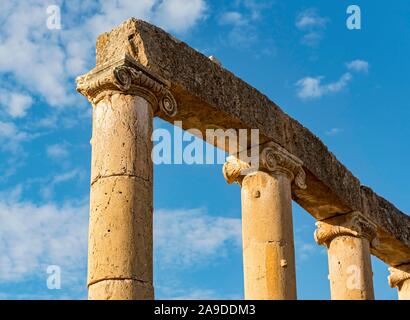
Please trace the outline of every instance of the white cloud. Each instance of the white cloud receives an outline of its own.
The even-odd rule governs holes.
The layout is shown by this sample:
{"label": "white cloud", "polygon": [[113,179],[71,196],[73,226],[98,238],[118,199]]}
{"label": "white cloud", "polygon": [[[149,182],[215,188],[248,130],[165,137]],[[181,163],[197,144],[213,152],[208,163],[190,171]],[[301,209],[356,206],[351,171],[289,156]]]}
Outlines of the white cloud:
{"label": "white cloud", "polygon": [[299,80],[296,84],[298,88],[297,93],[299,97],[304,99],[313,98],[319,98],[325,95],[338,92],[345,88],[352,77],[350,73],[345,73],[335,82],[330,83],[326,84],[322,84],[323,77],[306,77]]}
{"label": "white cloud", "polygon": [[9,116],[13,118],[21,118],[27,115],[27,110],[32,106],[33,100],[31,96],[24,94],[16,92],[11,92],[4,89],[0,89],[0,103],[4,108]]}
{"label": "white cloud", "polygon": [[[233,2],[233,6],[231,10],[226,11],[219,14],[219,24],[222,26],[227,26],[231,28],[225,36],[221,39],[222,45],[228,44],[233,47],[248,48],[252,46],[258,39],[257,24],[269,10],[269,8],[273,5],[273,1],[269,0],[263,2],[254,0],[238,0]],[[266,54],[271,54],[273,44],[270,43],[265,45],[269,50],[260,51],[255,55]]]}
{"label": "white cloud", "polygon": [[77,274],[80,270],[85,269],[86,263],[87,233],[88,210],[86,204],[66,204],[61,206],[51,203],[38,205],[28,202],[12,202],[0,201],[0,253],[0,282],[13,282],[24,281],[32,276],[46,279],[46,269],[48,265],[59,265],[62,269],[62,285],[72,281],[77,281]]}
{"label": "white cloud", "polygon": [[54,176],[52,182],[54,184],[56,184],[64,182],[71,180],[81,174],[82,171],[78,169],[73,169],[73,170],[66,172],[63,173],[59,175]]}
{"label": "white cloud", "polygon": [[31,97],[30,96],[14,93],[12,94],[11,94],[9,106],[8,105],[9,114],[14,118],[24,117],[26,115],[27,109],[31,107],[33,101]]}
{"label": "white cloud", "polygon": [[[73,77],[85,72],[92,68],[95,57],[94,46],[97,35],[110,29],[132,16],[150,21],[164,27],[169,31],[184,32],[190,29],[203,18],[206,10],[206,0],[158,0],[90,1],[67,1],[56,0],[55,4],[60,6],[64,3],[62,14],[62,30],[47,30],[46,22],[48,17],[46,12],[47,4],[40,0],[20,1],[14,0],[1,5],[0,18],[2,29],[0,36],[0,76],[7,74],[23,88],[32,94],[39,95],[51,106],[58,107],[80,105],[76,102],[79,96],[73,89]],[[24,110],[17,111],[13,113],[18,116],[24,114]]]}
{"label": "white cloud", "polygon": [[40,94],[46,99],[49,104],[56,105],[64,104],[68,102],[68,85],[63,63],[65,56],[63,49],[59,46],[59,33],[52,32],[46,28],[46,7],[42,1],[32,1],[28,2],[12,1],[7,9],[0,12],[0,18],[2,21],[2,35],[0,39],[0,73],[6,73],[11,74],[18,83],[29,91]]}
{"label": "white cloud", "polygon": [[363,60],[357,59],[358,60],[354,60],[346,64],[347,68],[352,71],[354,71],[360,73],[360,72],[367,73],[369,68],[369,64],[368,62]]}
{"label": "white cloud", "polygon": [[159,25],[163,27],[168,30],[178,32],[184,32],[191,28],[195,25],[203,18],[207,8],[205,0],[192,0],[188,1],[184,0],[164,0],[158,7],[154,14],[154,21]]}
{"label": "white cloud", "polygon": [[[85,201],[78,203],[67,203],[60,205],[50,202],[39,205],[24,201],[20,201],[18,196],[5,200],[0,200],[0,283],[23,283],[31,278],[46,279],[46,268],[50,265],[59,265],[62,270],[62,285],[68,290],[72,285],[77,290],[85,287],[86,280],[84,271],[87,263],[88,206]],[[241,224],[240,219],[213,216],[209,215],[202,209],[190,210],[159,210],[154,213],[155,220],[154,233],[155,252],[160,265],[167,268],[171,266],[178,267],[191,267],[196,264],[207,264],[227,253],[229,243],[239,249],[241,241]],[[167,287],[161,287],[166,298],[197,299],[211,299],[218,298],[217,294],[212,290],[198,288],[194,289],[175,290],[167,291]]]}
{"label": "white cloud", "polygon": [[243,294],[234,293],[228,294],[219,292],[213,289],[201,288],[186,287],[186,283],[183,278],[182,281],[178,281],[178,283],[174,283],[170,286],[168,282],[166,286],[159,284],[156,288],[156,292],[159,298],[159,299],[170,300],[239,300],[243,299]]}
{"label": "white cloud", "polygon": [[345,72],[337,81],[325,84],[322,84],[323,76],[312,77],[308,76],[301,79],[296,82],[297,90],[297,96],[303,99],[319,98],[325,95],[338,92],[344,89],[353,78],[352,72],[360,73],[367,73],[369,68],[369,62],[362,60],[358,59],[347,63],[346,64],[347,69],[351,72]]}
{"label": "white cloud", "polygon": [[77,168],[70,170],[57,175],[53,176],[51,180],[46,183],[45,182],[40,190],[40,192],[43,197],[43,198],[48,199],[52,197],[55,187],[59,185],[60,184],[73,180],[75,178],[81,179],[85,177],[85,171],[80,169]]}
{"label": "white cloud", "polygon": [[22,144],[33,139],[39,135],[32,133],[30,133],[16,126],[13,122],[0,120],[0,152],[4,153],[2,161],[0,163],[0,182],[6,181],[9,177],[17,172],[24,164],[27,155]]}
{"label": "white cloud", "polygon": [[30,135],[27,133],[21,130],[12,122],[5,122],[0,120],[0,150],[10,151],[14,153],[20,150],[21,143],[30,139]]}
{"label": "white cloud", "polygon": [[334,136],[344,131],[342,130],[344,129],[337,128],[333,128],[329,130],[324,133],[329,136]]}
{"label": "white cloud", "polygon": [[217,217],[206,214],[205,210],[197,209],[190,210],[159,210],[155,212],[155,243],[160,265],[168,268],[169,266],[178,267],[192,266],[200,262],[204,263],[209,262],[227,253],[227,245],[232,244],[235,246],[240,246],[241,240],[241,223],[240,219],[221,217]]}
{"label": "white cloud", "polygon": [[219,20],[221,24],[226,24],[230,25],[239,26],[246,24],[247,22],[244,18],[241,13],[233,11],[229,12],[227,12],[221,15],[220,19]]}
{"label": "white cloud", "polygon": [[302,44],[303,43],[309,46],[316,46],[320,42],[323,37],[323,33],[329,20],[330,19],[322,17],[318,14],[316,9],[311,8],[303,11],[298,14],[295,23],[296,27],[304,33],[302,40]]}
{"label": "white cloud", "polygon": [[303,242],[298,242],[296,246],[296,255],[301,261],[305,261],[306,260],[310,257],[317,251],[318,251],[318,245],[316,244],[307,243]]}
{"label": "white cloud", "polygon": [[308,9],[298,14],[296,21],[296,25],[299,29],[304,30],[316,27],[323,28],[325,27],[328,20],[318,15],[317,11],[313,9]]}
{"label": "white cloud", "polygon": [[66,144],[55,144],[48,146],[46,150],[47,155],[51,158],[56,159],[66,158],[69,154],[68,148]]}

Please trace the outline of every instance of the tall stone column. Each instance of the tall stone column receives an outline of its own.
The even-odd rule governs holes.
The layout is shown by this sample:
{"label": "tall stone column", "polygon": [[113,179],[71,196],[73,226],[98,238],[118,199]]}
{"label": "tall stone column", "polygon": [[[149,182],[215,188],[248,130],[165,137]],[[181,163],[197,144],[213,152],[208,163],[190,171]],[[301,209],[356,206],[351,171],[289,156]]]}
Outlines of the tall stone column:
{"label": "tall stone column", "polygon": [[154,299],[153,278],[153,166],[151,158],[152,143],[153,117],[159,111],[173,117],[176,111],[176,103],[168,89],[166,81],[155,76],[127,56],[101,68],[97,68],[77,79],[77,90],[93,104],[93,127],[91,143],[92,149],[88,268],[88,279],[89,299],[110,299],[121,300]]}
{"label": "tall stone column", "polygon": [[402,265],[395,267],[389,267],[390,275],[388,278],[389,283],[390,287],[394,288],[395,286],[398,290],[398,294],[399,300],[410,300],[410,264],[404,264],[406,265]]}
{"label": "tall stone column", "polygon": [[244,162],[235,157],[229,157],[223,168],[224,175],[228,183],[238,182],[241,186],[242,206],[243,240],[245,299],[256,300],[291,300],[297,298],[296,285],[295,262],[292,211],[292,195],[291,188],[293,181],[299,188],[305,188],[305,174],[302,168],[302,162],[277,144],[270,143],[260,146],[258,167],[254,167],[250,163]]}
{"label": "tall stone column", "polygon": [[374,300],[373,277],[371,262],[370,245],[376,233],[376,226],[369,221],[358,211],[347,214],[320,221],[316,223],[315,239],[318,244],[327,246],[328,254],[329,276],[332,300]]}

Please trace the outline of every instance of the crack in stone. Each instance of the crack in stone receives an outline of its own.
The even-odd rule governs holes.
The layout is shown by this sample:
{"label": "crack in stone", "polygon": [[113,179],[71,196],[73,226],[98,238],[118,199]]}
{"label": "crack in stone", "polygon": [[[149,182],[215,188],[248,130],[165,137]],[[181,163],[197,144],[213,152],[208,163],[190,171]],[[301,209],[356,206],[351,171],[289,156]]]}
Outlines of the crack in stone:
{"label": "crack in stone", "polygon": [[91,281],[93,282],[88,283],[88,287],[89,287],[100,282],[107,281],[119,281],[128,280],[137,282],[144,285],[148,284],[148,285],[152,286],[152,282],[135,278],[126,278],[114,277],[112,278],[107,278]]}
{"label": "crack in stone", "polygon": [[148,183],[152,181],[151,180],[137,175],[125,174],[110,174],[112,175],[102,176],[98,176],[91,182],[91,186],[92,186],[101,179],[104,179],[114,177],[126,177],[139,179],[143,181]]}

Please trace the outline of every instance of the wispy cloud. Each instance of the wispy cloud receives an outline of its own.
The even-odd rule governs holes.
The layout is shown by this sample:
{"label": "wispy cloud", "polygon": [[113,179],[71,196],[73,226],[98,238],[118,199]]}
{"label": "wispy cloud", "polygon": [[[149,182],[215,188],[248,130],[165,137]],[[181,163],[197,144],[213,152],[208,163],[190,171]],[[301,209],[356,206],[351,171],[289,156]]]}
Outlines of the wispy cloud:
{"label": "wispy cloud", "polygon": [[168,30],[178,32],[180,33],[185,32],[195,26],[198,22],[206,17],[207,6],[205,0],[193,0],[189,1],[183,0],[167,0],[160,3],[156,10],[153,12],[151,20],[155,21],[159,25]]}
{"label": "wispy cloud", "polygon": [[0,90],[0,104],[5,110],[7,115],[13,118],[22,118],[26,116],[28,109],[33,105],[33,100],[31,96],[23,93],[17,92],[11,92],[8,90]]}
{"label": "wispy cloud", "polygon": [[[78,104],[74,103],[79,96],[72,89],[72,78],[92,67],[94,56],[93,49],[96,37],[100,33],[108,31],[132,15],[155,23],[171,31],[182,33],[194,27],[205,15],[207,6],[205,0],[193,0],[189,1],[181,0],[105,1],[85,2],[76,0],[68,2],[60,0],[54,2],[65,10],[62,14],[62,30],[48,30],[46,22],[48,17],[46,9],[48,4],[40,0],[21,1],[13,0],[1,7],[0,18],[3,27],[0,37],[0,76],[7,74],[23,88],[33,95],[40,95],[50,106],[59,107]],[[25,113],[16,111],[17,116]]]}
{"label": "wispy cloud", "polygon": [[69,152],[67,144],[63,143],[59,143],[61,144],[57,144],[49,145],[46,150],[47,156],[53,159],[59,159],[66,158],[69,154]]}
{"label": "wispy cloud", "polygon": [[302,99],[311,98],[319,98],[323,96],[328,94],[333,93],[340,91],[347,86],[348,82],[352,79],[351,73],[345,73],[335,82],[324,84],[322,82],[323,78],[322,76],[316,77],[306,77],[299,80],[296,84],[298,87],[298,91],[297,95]]}
{"label": "wispy cloud", "polygon": [[57,205],[53,203],[46,203],[42,205],[37,205],[30,202],[6,201],[0,201],[0,252],[3,252],[0,256],[0,282],[21,282],[31,277],[46,278],[46,266],[51,265],[60,265],[65,276],[62,280],[67,285],[76,278],[78,272],[84,272],[86,260],[88,208],[86,204],[69,203],[62,205]]}
{"label": "wispy cloud", "polygon": [[367,73],[369,69],[369,64],[368,62],[363,60],[357,59],[358,60],[354,60],[346,64],[347,68],[352,71],[356,72],[360,72]]}
{"label": "wispy cloud", "polygon": [[247,21],[240,12],[232,11],[228,12],[226,12],[221,15],[219,21],[222,24],[226,25],[239,26],[244,25],[248,22]]}
{"label": "wispy cloud", "polygon": [[78,168],[74,168],[74,169],[66,171],[56,175],[52,176],[51,180],[48,181],[44,183],[40,189],[40,193],[44,199],[50,199],[53,195],[54,190],[58,185],[71,181],[76,178],[81,179],[83,179],[86,175],[84,170]]}
{"label": "wispy cloud", "polygon": [[317,245],[316,244],[308,243],[298,243],[298,244],[296,247],[296,251],[297,257],[303,261],[307,260],[310,257],[319,250]]}
{"label": "wispy cloud", "polygon": [[321,247],[316,244],[313,237],[313,233],[314,225],[303,225],[298,228],[295,228],[295,250],[297,267],[300,267],[301,263],[306,261],[310,259],[320,252]]}
{"label": "wispy cloud", "polygon": [[187,287],[187,284],[183,282],[182,283],[178,282],[177,284],[167,285],[159,284],[156,288],[156,292],[159,298],[159,299],[172,300],[239,300],[243,299],[243,295],[236,293],[224,294],[219,291],[214,289],[204,288]]}
{"label": "wispy cloud", "polygon": [[[78,286],[85,288],[85,274],[87,250],[88,206],[85,200],[80,203],[67,203],[60,205],[50,202],[39,205],[26,201],[21,201],[19,195],[20,191],[16,189],[16,196],[0,202],[0,253],[0,283],[23,283],[30,278],[46,279],[46,266],[51,265],[59,265],[62,269],[64,286],[78,290]],[[172,267],[181,268],[192,267],[200,264],[205,265],[229,253],[230,246],[240,247],[241,237],[240,219],[212,216],[206,213],[205,209],[193,209],[191,210],[159,210],[154,213],[155,220],[154,231],[155,252],[159,265],[165,269]],[[169,299],[216,299],[220,296],[215,291],[201,288],[168,290],[163,286],[163,297]]]}
{"label": "wispy cloud", "polygon": [[322,40],[326,26],[330,19],[320,16],[316,9],[310,8],[298,13],[295,24],[300,31],[304,33],[302,39],[302,43],[311,46],[315,46]]}
{"label": "wispy cloud", "polygon": [[[183,33],[192,29],[206,16],[207,4],[206,0],[154,0],[124,1],[106,0],[88,1],[74,0],[70,1],[58,0],[52,2],[61,8],[62,30],[51,30],[47,28],[47,7],[50,3],[40,0],[29,0],[25,1],[11,0],[1,4],[0,17],[2,24],[0,35],[0,152],[7,154],[10,163],[16,163],[15,159],[10,160],[9,153],[19,154],[19,163],[23,163],[23,143],[36,136],[64,127],[78,125],[79,120],[89,119],[91,109],[84,99],[75,91],[74,78],[94,67],[95,53],[95,41],[98,34],[111,30],[115,26],[132,16],[147,20],[163,27],[168,31]],[[4,161],[0,165],[2,179],[15,173],[16,165],[11,166]],[[56,149],[49,152],[49,157],[60,152]],[[29,113],[36,107],[36,112]]]}
{"label": "wispy cloud", "polygon": [[224,37],[224,41],[228,40],[229,45],[244,48],[248,48],[259,39],[259,36],[255,26],[259,22],[263,19],[264,12],[273,5],[273,1],[264,1],[264,2],[252,0],[239,0],[234,2],[234,4],[231,9],[221,13],[219,16],[219,21],[220,25],[229,27],[230,29],[227,35]]}
{"label": "wispy cloud", "polygon": [[229,245],[240,246],[241,240],[241,223],[240,219],[210,216],[204,209],[193,209],[191,210],[160,210],[155,212],[155,242],[159,265],[165,268],[174,267],[179,268],[193,266],[199,263],[209,263],[214,259],[224,255],[228,253]]}
{"label": "wispy cloud", "polygon": [[30,134],[24,131],[19,129],[13,122],[1,121],[0,119],[0,150],[6,151],[14,153],[20,152],[21,143],[30,139]]}
{"label": "wispy cloud", "polygon": [[332,128],[324,133],[329,136],[334,136],[339,134],[344,131],[342,130],[344,129],[336,128]]}
{"label": "wispy cloud", "polygon": [[352,72],[360,73],[361,72],[367,72],[369,65],[366,61],[360,60],[355,60],[345,64],[350,72],[345,72],[336,82],[323,83],[324,76],[310,77],[312,76],[305,77],[297,81],[295,85],[297,86],[297,96],[302,99],[309,99],[320,98],[325,95],[339,92],[346,88],[349,83],[353,78]]}
{"label": "wispy cloud", "polygon": [[218,299],[218,293],[213,290],[207,289],[181,289],[176,291],[174,291],[166,298],[164,299],[171,300],[213,300]]}

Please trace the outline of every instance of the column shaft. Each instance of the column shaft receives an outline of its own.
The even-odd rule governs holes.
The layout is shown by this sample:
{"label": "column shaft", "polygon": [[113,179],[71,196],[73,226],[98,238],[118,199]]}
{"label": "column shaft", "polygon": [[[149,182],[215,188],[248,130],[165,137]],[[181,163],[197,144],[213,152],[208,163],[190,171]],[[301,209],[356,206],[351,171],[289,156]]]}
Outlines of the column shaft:
{"label": "column shaft", "polygon": [[406,279],[408,280],[403,281],[401,285],[399,286],[398,290],[398,294],[399,300],[410,300],[410,279]]}
{"label": "column shaft", "polygon": [[340,236],[331,241],[328,250],[329,275],[331,294],[331,300],[373,300],[374,296],[370,250],[369,245],[369,240],[350,236]]}
{"label": "column shaft", "polygon": [[150,103],[140,96],[117,93],[105,97],[94,106],[93,113],[92,154],[90,209],[88,272],[89,299],[154,299],[152,254],[153,248],[153,189],[152,185],[153,169],[151,158],[152,143],[151,139],[153,120],[153,109]]}
{"label": "column shaft", "polygon": [[291,182],[287,175],[280,173],[272,174],[260,171],[245,176],[242,183],[242,204],[244,269],[245,299],[268,300],[287,300],[296,299],[296,284],[292,213]]}
{"label": "column shaft", "polygon": [[410,264],[405,264],[398,266],[389,268],[390,274],[389,279],[389,284],[392,288],[396,287],[398,291],[398,296],[399,300],[410,300]]}
{"label": "column shaft", "polygon": [[272,142],[253,147],[258,149],[250,153],[259,155],[247,162],[241,159],[247,159],[248,152],[229,157],[223,168],[223,174],[228,183],[238,182],[241,186],[242,198],[243,244],[244,271],[245,299],[266,300],[292,300],[297,298],[296,287],[295,260],[292,215],[292,187],[306,189],[305,179],[306,175],[303,169],[303,163],[297,158],[279,145]]}
{"label": "column shaft", "polygon": [[370,242],[374,237],[376,233],[376,226],[367,219],[359,212],[353,212],[348,214],[338,216],[317,222],[317,229],[315,233],[315,239],[318,244],[325,244],[328,250],[329,280],[332,300],[374,300],[373,275],[371,261]]}

